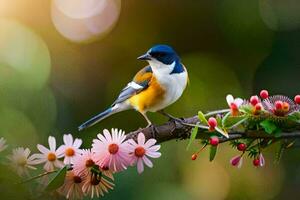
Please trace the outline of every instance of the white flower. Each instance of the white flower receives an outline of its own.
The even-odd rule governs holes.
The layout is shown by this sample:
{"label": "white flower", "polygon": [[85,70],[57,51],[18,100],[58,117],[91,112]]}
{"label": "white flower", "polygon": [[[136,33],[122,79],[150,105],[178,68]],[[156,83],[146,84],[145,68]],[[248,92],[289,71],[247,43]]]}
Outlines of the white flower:
{"label": "white flower", "polygon": [[38,144],[37,146],[38,150],[42,153],[35,154],[33,155],[36,160],[35,162],[36,164],[45,163],[44,168],[47,171],[53,171],[55,167],[60,168],[61,168],[65,165],[62,163],[63,162],[57,159],[60,158],[64,155],[58,155],[58,153],[56,149],[56,140],[53,136],[49,136],[48,141],[50,149],[49,149],[42,145]]}
{"label": "white flower", "polygon": [[231,107],[232,107],[233,104],[238,108],[242,105],[243,101],[243,99],[239,98],[235,98],[230,94],[229,94],[226,96],[226,100],[230,108]]}
{"label": "white flower", "polygon": [[31,151],[27,148],[25,149],[22,147],[20,147],[12,150],[12,155],[8,156],[8,158],[11,162],[11,166],[15,169],[18,175],[21,176],[25,175],[29,176],[28,168],[29,169],[37,169],[31,165],[34,165],[35,163],[34,157],[32,154],[29,158],[30,152]]}
{"label": "white flower", "polygon": [[60,146],[57,150],[58,156],[63,157],[64,155],[64,163],[67,164],[73,164],[74,158],[75,156],[80,154],[81,152],[82,151],[78,148],[81,146],[83,140],[76,138],[74,142],[73,140],[73,136],[70,134],[63,136],[64,145]]}
{"label": "white flower", "polygon": [[6,141],[3,137],[1,138],[0,139],[0,152],[4,151],[7,147],[6,142]]}

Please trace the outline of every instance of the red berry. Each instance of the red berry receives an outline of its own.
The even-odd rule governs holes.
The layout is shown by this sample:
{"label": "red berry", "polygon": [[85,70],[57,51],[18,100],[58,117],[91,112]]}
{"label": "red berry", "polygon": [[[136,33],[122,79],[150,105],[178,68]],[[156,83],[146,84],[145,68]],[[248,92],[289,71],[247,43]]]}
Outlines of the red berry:
{"label": "red berry", "polygon": [[193,154],[191,158],[192,160],[196,160],[198,155],[197,154]]}
{"label": "red berry", "polygon": [[259,103],[259,99],[258,96],[251,96],[250,101],[250,103],[254,106]]}
{"label": "red berry", "polygon": [[258,165],[259,167],[260,162],[258,158],[257,158],[253,160],[253,165],[257,167]]}
{"label": "red berry", "polygon": [[276,100],[275,105],[276,110],[282,110],[283,108],[283,102],[281,101],[277,101]]}
{"label": "red berry", "polygon": [[294,101],[298,104],[300,104],[300,95],[296,95],[294,99]]}
{"label": "red berry", "polygon": [[262,110],[262,105],[263,104],[259,103],[255,105],[255,110],[258,111]]}
{"label": "red berry", "polygon": [[217,146],[219,143],[219,138],[217,137],[211,137],[210,140],[210,144],[213,146]]}
{"label": "red berry", "polygon": [[290,108],[290,107],[289,103],[285,102],[283,102],[283,106],[282,109],[286,112],[288,112]]}
{"label": "red berry", "polygon": [[240,151],[245,151],[247,147],[248,146],[244,143],[240,143],[239,145],[238,143],[237,149]]}
{"label": "red berry", "polygon": [[261,98],[265,99],[269,97],[269,94],[267,90],[262,90],[260,93]]}
{"label": "red berry", "polygon": [[217,125],[217,121],[214,117],[210,117],[208,120],[208,124],[211,130],[212,129],[213,130]]}

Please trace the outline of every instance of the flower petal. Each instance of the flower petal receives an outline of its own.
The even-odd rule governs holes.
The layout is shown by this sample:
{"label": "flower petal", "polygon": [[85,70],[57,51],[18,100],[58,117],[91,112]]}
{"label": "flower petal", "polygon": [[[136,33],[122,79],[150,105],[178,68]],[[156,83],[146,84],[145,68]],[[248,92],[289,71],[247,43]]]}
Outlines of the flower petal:
{"label": "flower petal", "polygon": [[147,150],[146,155],[153,158],[158,158],[162,155],[161,154],[160,152],[148,151]]}
{"label": "flower petal", "polygon": [[138,144],[143,145],[145,144],[145,137],[143,133],[141,131],[138,135],[137,142],[138,140]]}
{"label": "flower petal", "polygon": [[226,100],[229,106],[232,105],[230,104],[234,102],[234,99],[232,95],[230,94],[229,94],[226,96]]}
{"label": "flower petal", "polygon": [[37,143],[37,147],[40,152],[44,154],[48,154],[49,151],[51,151],[42,145],[38,144]]}
{"label": "flower petal", "polygon": [[243,101],[244,100],[240,98],[236,98],[234,101],[234,103],[238,106],[236,107],[240,107],[242,105]]}
{"label": "flower petal", "polygon": [[157,141],[154,139],[152,138],[146,141],[148,142],[145,143],[145,147],[150,147],[154,145]]}
{"label": "flower petal", "polygon": [[143,156],[143,160],[146,165],[151,168],[153,167],[153,164],[150,159],[149,159],[145,156]]}
{"label": "flower petal", "polygon": [[141,174],[144,170],[143,160],[142,159],[138,159],[137,164],[137,169],[139,174]]}
{"label": "flower petal", "polygon": [[55,151],[56,147],[56,141],[55,137],[51,136],[49,136],[48,140],[49,146],[51,151]]}
{"label": "flower petal", "polygon": [[73,144],[73,147],[78,148],[80,148],[81,144],[82,144],[82,140],[77,138],[76,138]]}
{"label": "flower petal", "polygon": [[65,145],[68,146],[72,146],[73,144],[73,136],[70,134],[64,134],[63,139]]}

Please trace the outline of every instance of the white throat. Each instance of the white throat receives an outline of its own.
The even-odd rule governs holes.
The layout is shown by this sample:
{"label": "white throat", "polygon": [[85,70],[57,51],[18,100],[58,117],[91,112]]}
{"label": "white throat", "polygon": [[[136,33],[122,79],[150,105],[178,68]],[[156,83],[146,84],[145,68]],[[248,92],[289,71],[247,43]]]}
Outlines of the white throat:
{"label": "white throat", "polygon": [[169,65],[163,64],[163,63],[156,60],[152,60],[148,61],[152,69],[155,76],[163,75],[167,75],[171,73],[172,72],[174,68],[176,63],[175,62],[175,61]]}

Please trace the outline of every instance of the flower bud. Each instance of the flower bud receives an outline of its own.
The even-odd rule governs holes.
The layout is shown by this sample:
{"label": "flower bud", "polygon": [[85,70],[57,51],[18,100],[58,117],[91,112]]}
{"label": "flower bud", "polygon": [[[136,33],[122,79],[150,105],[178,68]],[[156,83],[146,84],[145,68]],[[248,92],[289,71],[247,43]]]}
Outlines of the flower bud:
{"label": "flower bud", "polygon": [[211,145],[213,146],[217,146],[219,143],[219,138],[215,136],[213,137],[211,137],[210,140],[209,140]]}
{"label": "flower bud", "polygon": [[214,130],[217,125],[217,121],[214,117],[210,117],[208,120],[208,123],[210,130]]}
{"label": "flower bud", "polygon": [[296,95],[294,99],[294,101],[298,104],[300,104],[300,95]]}
{"label": "flower bud", "polygon": [[260,93],[261,98],[264,99],[268,98],[269,96],[269,94],[267,90],[262,90]]}
{"label": "flower bud", "polygon": [[254,106],[259,103],[259,99],[258,96],[251,96],[250,101],[250,103]]}

